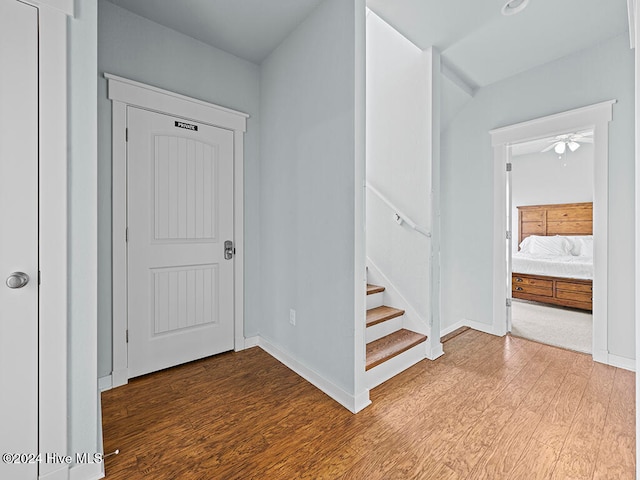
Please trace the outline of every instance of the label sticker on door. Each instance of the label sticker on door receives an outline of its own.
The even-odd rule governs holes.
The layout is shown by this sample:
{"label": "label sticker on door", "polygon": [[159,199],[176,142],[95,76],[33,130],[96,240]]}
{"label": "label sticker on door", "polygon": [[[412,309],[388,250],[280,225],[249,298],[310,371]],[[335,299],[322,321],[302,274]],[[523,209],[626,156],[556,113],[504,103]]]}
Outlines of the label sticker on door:
{"label": "label sticker on door", "polygon": [[198,126],[196,125],[178,121],[175,121],[175,127],[183,128],[186,129],[194,131],[198,131]]}

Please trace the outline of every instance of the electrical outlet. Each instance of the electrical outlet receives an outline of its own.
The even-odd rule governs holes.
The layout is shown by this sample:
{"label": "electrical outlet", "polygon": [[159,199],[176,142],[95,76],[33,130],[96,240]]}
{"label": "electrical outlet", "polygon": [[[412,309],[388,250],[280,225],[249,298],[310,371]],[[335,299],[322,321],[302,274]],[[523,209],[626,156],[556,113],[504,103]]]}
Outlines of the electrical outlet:
{"label": "electrical outlet", "polygon": [[290,309],[289,323],[294,326],[296,325],[296,312],[294,309]]}

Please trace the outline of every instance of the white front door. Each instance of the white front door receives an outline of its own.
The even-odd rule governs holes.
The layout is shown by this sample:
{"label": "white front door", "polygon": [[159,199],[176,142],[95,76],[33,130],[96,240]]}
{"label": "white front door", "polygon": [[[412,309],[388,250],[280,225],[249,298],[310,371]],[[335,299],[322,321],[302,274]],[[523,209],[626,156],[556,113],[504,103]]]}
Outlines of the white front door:
{"label": "white front door", "polygon": [[[11,454],[0,459],[0,479],[31,480],[37,478],[37,471],[38,429],[38,182],[38,13],[36,8],[14,0],[0,0],[0,428],[0,454]],[[21,458],[15,454],[33,455]]]}
{"label": "white front door", "polygon": [[128,143],[127,151],[128,205],[128,358],[129,378],[234,349],[234,297],[233,258],[225,258],[225,241],[233,241],[233,132],[193,121],[131,107],[127,107]]}

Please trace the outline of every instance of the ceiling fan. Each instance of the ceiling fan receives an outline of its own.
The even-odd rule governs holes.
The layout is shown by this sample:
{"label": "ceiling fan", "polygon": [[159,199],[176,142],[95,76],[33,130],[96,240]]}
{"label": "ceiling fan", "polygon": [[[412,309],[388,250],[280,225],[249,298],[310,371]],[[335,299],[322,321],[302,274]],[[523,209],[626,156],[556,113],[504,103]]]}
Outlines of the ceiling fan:
{"label": "ceiling fan", "polygon": [[562,155],[566,152],[567,148],[572,152],[576,151],[580,146],[581,143],[593,143],[593,130],[579,132],[559,135],[550,140],[550,145],[543,149],[542,153],[549,151],[553,149],[557,155]]}

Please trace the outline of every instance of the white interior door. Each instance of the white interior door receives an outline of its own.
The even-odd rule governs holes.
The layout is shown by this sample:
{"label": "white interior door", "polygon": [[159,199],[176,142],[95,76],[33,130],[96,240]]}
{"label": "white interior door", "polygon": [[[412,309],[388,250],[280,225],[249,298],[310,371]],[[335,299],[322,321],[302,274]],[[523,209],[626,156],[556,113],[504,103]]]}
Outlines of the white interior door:
{"label": "white interior door", "polygon": [[131,107],[127,108],[128,142],[127,154],[128,186],[128,358],[129,377],[133,377],[233,349],[234,327],[233,290],[233,258],[225,258],[225,241],[233,240],[233,131]]}
{"label": "white interior door", "polygon": [[[38,142],[38,13],[36,8],[14,0],[0,0],[0,426],[0,453],[36,455],[38,448],[37,425],[38,401]],[[0,479],[29,480],[37,478],[36,458],[14,456],[0,460]],[[15,463],[29,460],[33,463]]]}

